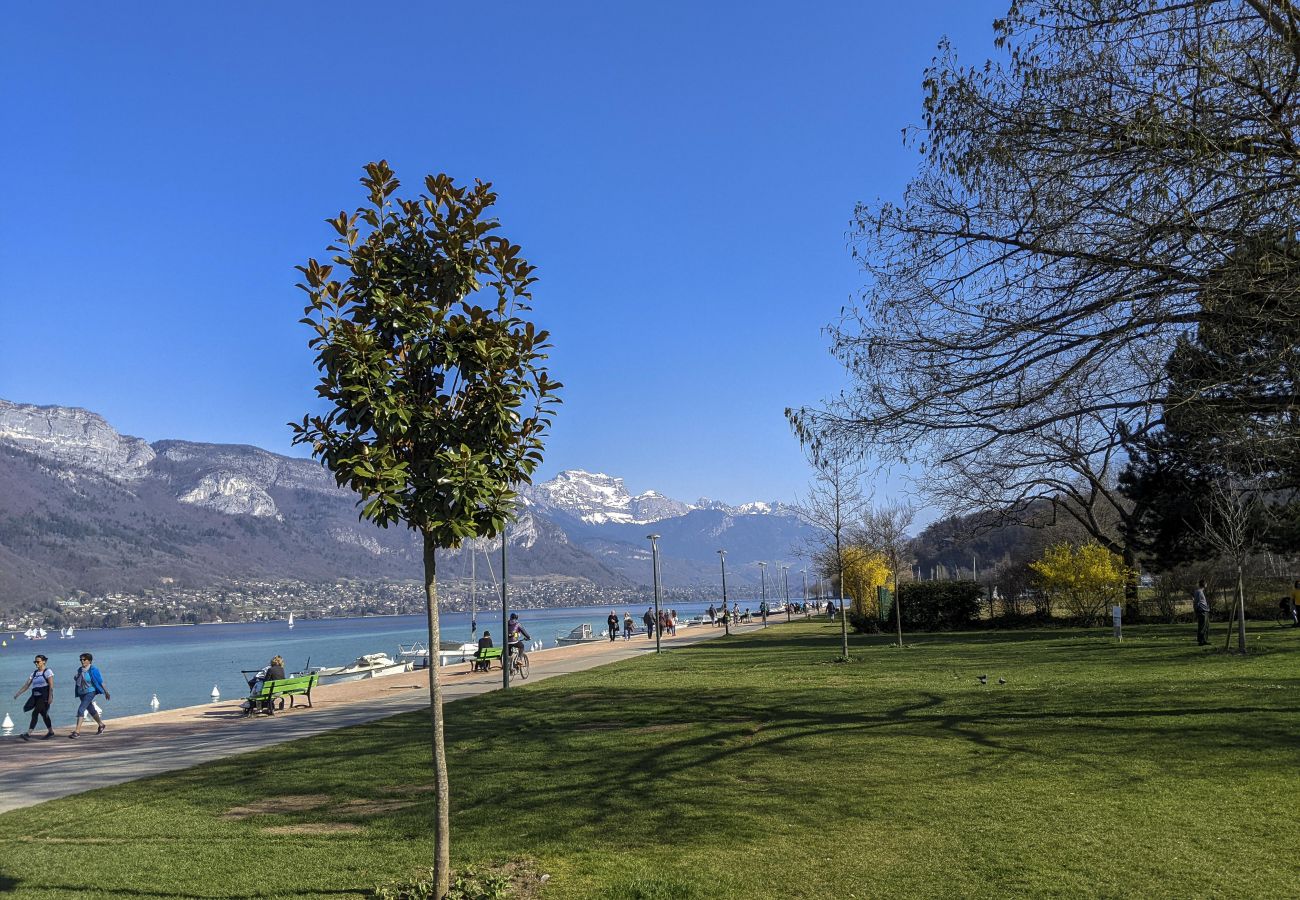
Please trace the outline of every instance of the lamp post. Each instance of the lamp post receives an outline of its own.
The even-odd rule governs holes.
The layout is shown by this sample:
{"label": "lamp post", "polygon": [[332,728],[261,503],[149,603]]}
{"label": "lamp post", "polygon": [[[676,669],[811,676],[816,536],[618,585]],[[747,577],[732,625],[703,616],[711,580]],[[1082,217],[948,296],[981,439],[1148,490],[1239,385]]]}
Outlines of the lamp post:
{"label": "lamp post", "polygon": [[791,622],[791,614],[789,598],[788,573],[789,566],[781,566],[782,576],[782,582],[784,593],[785,608],[787,615],[787,622]]}
{"label": "lamp post", "polygon": [[808,599],[808,587],[807,576],[808,572],[806,567],[802,570],[803,580],[803,587],[801,600],[805,614],[805,618],[808,618],[809,614]]}
{"label": "lamp post", "polygon": [[722,599],[724,630],[727,636],[729,636],[730,615],[727,601],[726,578],[725,559],[727,550],[720,548],[717,552],[720,558],[722,582]]}
{"label": "lamp post", "polygon": [[651,534],[646,537],[652,543],[652,559],[654,594],[655,626],[656,653],[660,653],[660,641],[661,637],[660,616],[659,575],[659,569],[657,547],[658,534]]}
{"label": "lamp post", "polygon": [[[501,556],[502,638],[504,648],[502,658],[503,689],[508,689],[510,685],[510,644],[508,630],[508,595],[506,566],[507,562],[507,536],[506,529],[503,525],[501,536],[502,541]],[[431,648],[431,652],[436,652],[436,648]]]}
{"label": "lamp post", "polygon": [[[756,564],[760,567],[761,583],[761,601],[760,612],[765,613],[766,607],[766,595],[765,578],[766,562],[761,561]],[[764,628],[766,624],[766,617],[764,613],[762,617]]]}

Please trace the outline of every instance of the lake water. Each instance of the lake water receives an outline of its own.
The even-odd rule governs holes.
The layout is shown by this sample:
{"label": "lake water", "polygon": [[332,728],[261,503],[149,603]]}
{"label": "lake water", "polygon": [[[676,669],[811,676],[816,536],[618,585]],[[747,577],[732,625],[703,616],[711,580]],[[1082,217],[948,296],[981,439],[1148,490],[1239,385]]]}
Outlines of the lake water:
{"label": "lake water", "polygon": [[[236,623],[213,625],[79,630],[73,639],[60,639],[54,631],[45,641],[28,641],[20,632],[0,634],[7,646],[0,648],[0,722],[7,712],[16,724],[15,733],[26,728],[28,717],[21,709],[26,697],[11,699],[33,669],[34,654],[45,654],[55,675],[56,694],[53,715],[57,731],[66,731],[71,725],[76,704],[72,688],[80,652],[91,652],[113,699],[99,702],[109,718],[150,712],[150,698],[156,693],[161,710],[207,703],[215,685],[224,700],[243,696],[248,689],[240,670],[258,670],[276,654],[283,656],[290,673],[311,666],[348,664],[365,653],[386,652],[395,657],[399,645],[426,639],[425,616],[297,620],[293,630],[284,622]],[[556,637],[585,622],[597,633],[603,630],[610,607],[576,607],[544,610],[518,610],[526,631],[547,648],[556,646]],[[440,616],[443,641],[466,641],[471,638],[469,614],[447,612]],[[479,611],[478,628],[490,631],[497,645],[501,644],[500,608],[493,612]],[[709,603],[676,603],[680,618],[704,612]],[[736,598],[741,608],[757,608],[757,601]],[[644,607],[630,610],[639,626]]]}

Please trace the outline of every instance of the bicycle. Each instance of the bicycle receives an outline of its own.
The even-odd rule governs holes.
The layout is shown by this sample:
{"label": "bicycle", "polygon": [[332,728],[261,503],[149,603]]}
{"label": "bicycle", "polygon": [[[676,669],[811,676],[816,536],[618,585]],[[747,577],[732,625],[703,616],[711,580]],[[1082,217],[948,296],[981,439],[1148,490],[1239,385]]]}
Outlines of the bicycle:
{"label": "bicycle", "polygon": [[510,652],[510,665],[512,678],[517,677],[522,680],[526,680],[529,675],[529,659],[521,643],[515,645],[511,645]]}
{"label": "bicycle", "polygon": [[1275,620],[1278,626],[1283,627],[1290,627],[1295,625],[1296,621],[1294,611],[1294,605],[1289,597],[1283,597],[1279,601],[1276,607],[1276,613]]}

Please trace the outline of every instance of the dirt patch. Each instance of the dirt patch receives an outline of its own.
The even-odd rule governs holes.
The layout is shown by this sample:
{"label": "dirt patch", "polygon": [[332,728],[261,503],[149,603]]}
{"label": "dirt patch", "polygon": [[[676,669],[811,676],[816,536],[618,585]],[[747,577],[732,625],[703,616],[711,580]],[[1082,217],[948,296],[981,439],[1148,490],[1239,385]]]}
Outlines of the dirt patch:
{"label": "dirt patch", "polygon": [[376,800],[354,799],[335,809],[339,812],[354,815],[377,815],[408,807],[414,805],[414,801],[393,799],[389,800]]}
{"label": "dirt patch", "polygon": [[691,726],[685,723],[668,723],[663,724],[639,727],[631,730],[638,733],[658,733],[673,732],[687,729]]}
{"label": "dirt patch", "polygon": [[334,822],[330,823],[305,823],[299,824],[267,827],[262,829],[263,833],[278,835],[315,835],[353,833],[362,831],[363,827],[355,824]]}
{"label": "dirt patch", "polygon": [[289,795],[280,797],[269,797],[246,806],[232,807],[219,817],[226,820],[242,820],[253,816],[302,812],[318,808],[332,802],[328,795]]}

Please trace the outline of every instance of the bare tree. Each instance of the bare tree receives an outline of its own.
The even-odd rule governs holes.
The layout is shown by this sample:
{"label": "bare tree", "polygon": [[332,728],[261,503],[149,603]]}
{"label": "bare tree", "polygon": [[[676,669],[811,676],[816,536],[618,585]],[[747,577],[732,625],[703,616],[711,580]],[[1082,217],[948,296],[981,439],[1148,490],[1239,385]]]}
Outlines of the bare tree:
{"label": "bare tree", "polygon": [[[1292,0],[1023,0],[994,26],[1005,55],[984,65],[964,66],[946,43],[925,76],[924,127],[908,133],[923,160],[901,203],[862,205],[857,212],[853,249],[869,277],[864,297],[831,328],[833,351],[849,373],[851,385],[825,406],[787,412],[804,442],[867,449],[884,460],[925,463],[935,494],[965,506],[1024,510],[1037,498],[1080,520],[1103,545],[1117,538],[1099,522],[1128,512],[1113,490],[1115,455],[1125,443],[1160,427],[1163,414],[1188,399],[1169,395],[1165,364],[1180,337],[1195,328],[1207,287],[1222,292],[1257,289],[1260,273],[1237,251],[1267,231],[1294,233],[1300,188],[1300,10]],[[1294,403],[1295,397],[1271,397],[1267,403]]]}
{"label": "bare tree", "polygon": [[1237,481],[1227,482],[1215,482],[1211,485],[1209,498],[1201,507],[1201,529],[1204,540],[1234,566],[1236,579],[1236,597],[1230,622],[1227,642],[1231,642],[1231,620],[1235,618],[1238,635],[1238,651],[1243,654],[1247,653],[1245,623],[1245,595],[1244,572],[1247,560],[1254,548],[1260,519],[1265,510],[1258,492]]}
{"label": "bare tree", "polygon": [[847,614],[843,608],[844,552],[848,529],[860,519],[865,503],[860,482],[861,470],[842,454],[824,454],[812,457],[815,474],[806,494],[795,507],[801,517],[821,534],[819,546],[810,549],[813,558],[830,565],[828,574],[834,573],[839,583],[842,656],[848,658],[848,637]]}
{"label": "bare tree", "polygon": [[894,587],[894,602],[898,647],[903,647],[901,611],[900,575],[904,568],[910,566],[911,537],[907,533],[915,518],[915,508],[909,504],[891,504],[869,510],[864,517],[858,539],[861,544],[883,555],[891,571]]}

